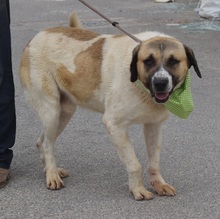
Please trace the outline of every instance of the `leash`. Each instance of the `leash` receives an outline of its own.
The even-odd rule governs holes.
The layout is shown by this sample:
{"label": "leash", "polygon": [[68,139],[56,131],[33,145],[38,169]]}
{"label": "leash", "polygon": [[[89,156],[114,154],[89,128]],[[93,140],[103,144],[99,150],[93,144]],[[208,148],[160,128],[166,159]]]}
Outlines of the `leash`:
{"label": "leash", "polygon": [[83,0],[79,0],[80,2],[86,6],[99,15],[114,26],[127,35],[135,41],[139,43],[142,43],[142,41],[134,36],[134,35],[131,34],[123,28],[119,26],[119,23],[115,21],[110,20],[110,19],[96,9]]}

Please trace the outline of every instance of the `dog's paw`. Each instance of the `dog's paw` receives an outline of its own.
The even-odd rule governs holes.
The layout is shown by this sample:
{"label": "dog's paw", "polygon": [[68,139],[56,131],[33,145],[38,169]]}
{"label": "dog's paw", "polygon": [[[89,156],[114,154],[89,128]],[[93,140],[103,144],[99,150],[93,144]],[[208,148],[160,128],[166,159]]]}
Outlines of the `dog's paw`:
{"label": "dog's paw", "polygon": [[47,171],[46,174],[46,180],[47,188],[53,190],[57,190],[62,188],[63,186],[64,188],[64,184],[62,180],[58,169],[58,171],[54,170],[56,171]]}
{"label": "dog's paw", "polygon": [[69,176],[69,172],[63,168],[57,168],[58,173],[61,178],[64,178]]}
{"label": "dog's paw", "polygon": [[144,200],[148,200],[153,199],[153,194],[147,190],[142,186],[134,189],[130,189],[131,192],[134,196],[135,200],[139,200],[137,201]]}
{"label": "dog's paw", "polygon": [[154,188],[154,189],[157,193],[158,195],[163,196],[174,196],[176,195],[176,191],[174,187],[166,183],[157,183],[159,182],[155,183],[151,182],[151,184]]}

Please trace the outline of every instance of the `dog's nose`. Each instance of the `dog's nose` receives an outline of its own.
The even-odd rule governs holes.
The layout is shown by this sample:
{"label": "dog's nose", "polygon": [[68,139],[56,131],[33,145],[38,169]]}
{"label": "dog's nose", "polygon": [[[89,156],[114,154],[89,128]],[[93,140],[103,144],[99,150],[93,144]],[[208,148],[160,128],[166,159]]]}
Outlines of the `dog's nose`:
{"label": "dog's nose", "polygon": [[155,77],[153,80],[153,82],[154,86],[157,91],[165,91],[169,82],[168,78],[166,77]]}

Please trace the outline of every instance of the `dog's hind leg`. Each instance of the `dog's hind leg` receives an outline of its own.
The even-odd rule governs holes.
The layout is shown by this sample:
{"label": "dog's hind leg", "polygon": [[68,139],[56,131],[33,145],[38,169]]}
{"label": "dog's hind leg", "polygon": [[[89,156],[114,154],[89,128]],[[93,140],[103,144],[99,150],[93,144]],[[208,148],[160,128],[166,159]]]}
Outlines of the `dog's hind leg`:
{"label": "dog's hind leg", "polygon": [[62,133],[66,126],[69,122],[75,112],[76,108],[76,106],[66,95],[62,94],[60,100],[61,107],[61,111],[60,116],[58,129],[57,133],[57,137]]}
{"label": "dog's hind leg", "polygon": [[[75,106],[69,107],[65,107],[67,102],[65,98],[63,100],[60,90],[58,89],[58,85],[53,76],[56,70],[54,63],[50,62],[48,63],[46,59],[41,57],[40,52],[40,48],[38,48],[38,44],[35,45],[38,39],[35,39],[23,51],[20,66],[20,77],[25,93],[27,99],[31,104],[38,114],[41,120],[43,127],[43,133],[37,141],[37,145],[40,152],[40,156],[44,165],[46,176],[47,187],[51,189],[60,189],[64,185],[61,177],[67,176],[69,174],[63,169],[57,168],[55,159],[54,154],[54,145],[57,138],[64,128],[75,110]],[[29,48],[32,47],[32,50]]]}
{"label": "dog's hind leg", "polygon": [[61,110],[59,101],[56,99],[48,98],[44,96],[38,101],[40,101],[38,109],[38,113],[43,125],[43,133],[39,139],[38,140],[38,148],[40,152],[40,157],[44,165],[44,169],[46,173],[46,179],[47,187],[51,189],[59,189],[64,186],[64,184],[60,177],[58,169],[56,165],[56,161],[54,155],[54,146],[57,136],[57,132],[59,125],[59,121]]}
{"label": "dog's hind leg", "polygon": [[[58,124],[54,125],[57,126],[56,133],[54,137],[54,143],[57,138],[62,132],[63,131],[70,120],[75,111],[76,107],[76,105],[71,102],[66,96],[62,95],[60,99],[60,115],[58,120]],[[47,175],[47,170],[46,165],[47,167],[45,153],[44,147],[45,148],[44,144],[43,144],[45,140],[45,132],[41,134],[36,143],[36,145],[40,152],[40,156],[45,169]],[[63,168],[57,168],[57,171],[60,178],[63,178],[69,176],[69,173]],[[55,189],[59,189],[60,187],[55,185],[55,187],[52,185],[48,184],[48,181],[47,184],[48,188]],[[61,181],[61,186],[62,188],[63,184]],[[47,182],[48,180],[48,175],[47,177]],[[56,119],[56,118],[57,117],[53,118]]]}
{"label": "dog's hind leg", "polygon": [[144,127],[144,132],[146,144],[147,145],[148,159],[149,164],[148,165],[148,172],[150,176],[150,180],[151,184],[158,195],[174,196],[176,194],[176,190],[170,185],[165,182],[161,175],[160,170],[160,155],[161,135],[161,125],[159,124],[153,124],[149,125],[145,124]]}
{"label": "dog's hind leg", "polygon": [[142,181],[141,170],[141,165],[136,156],[133,148],[129,140],[128,133],[128,125],[115,123],[115,119],[111,117],[110,117],[105,114],[103,118],[103,123],[105,124],[110,135],[113,143],[116,147],[117,152],[122,162],[125,164],[128,175],[129,185],[129,189],[132,194],[133,194],[135,199],[138,200],[149,200],[153,198],[153,194],[145,189],[145,188]]}

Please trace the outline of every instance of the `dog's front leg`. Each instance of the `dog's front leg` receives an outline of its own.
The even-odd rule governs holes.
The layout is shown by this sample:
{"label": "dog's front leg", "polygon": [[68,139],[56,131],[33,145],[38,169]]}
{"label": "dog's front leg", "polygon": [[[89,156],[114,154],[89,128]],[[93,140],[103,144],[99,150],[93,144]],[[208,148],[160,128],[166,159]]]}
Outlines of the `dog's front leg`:
{"label": "dog's front leg", "polygon": [[132,194],[133,194],[135,199],[138,200],[148,200],[153,198],[153,194],[145,189],[142,181],[141,170],[141,165],[136,156],[132,146],[129,140],[128,134],[127,131],[127,126],[125,125],[119,124],[121,125],[113,123],[114,119],[108,119],[108,120],[103,117],[103,121],[107,128],[107,129],[110,134],[113,143],[116,147],[117,152],[121,160],[125,165],[127,170],[129,182],[129,189]]}
{"label": "dog's front leg", "polygon": [[144,132],[148,155],[148,172],[150,176],[150,182],[157,194],[160,195],[174,196],[176,194],[176,190],[170,185],[165,182],[160,173],[160,156],[161,136],[161,124],[147,125],[146,123],[144,126]]}

